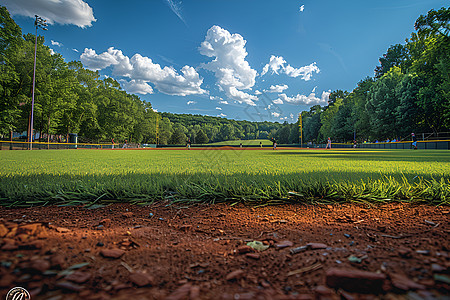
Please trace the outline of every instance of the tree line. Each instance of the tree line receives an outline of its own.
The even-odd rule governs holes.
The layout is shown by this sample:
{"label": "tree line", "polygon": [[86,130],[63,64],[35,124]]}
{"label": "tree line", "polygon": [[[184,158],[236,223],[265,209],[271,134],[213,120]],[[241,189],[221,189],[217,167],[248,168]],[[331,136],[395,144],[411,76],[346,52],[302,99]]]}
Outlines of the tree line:
{"label": "tree line", "polygon": [[412,132],[435,133],[446,131],[450,131],[450,36],[450,8],[442,8],[436,11],[431,9],[427,15],[421,15],[414,24],[415,30],[404,45],[398,44],[390,46],[385,54],[379,59],[380,65],[375,68],[374,77],[368,77],[360,81],[352,92],[338,90],[331,93],[328,105],[324,106],[314,106],[302,113],[304,137],[304,141],[317,142],[323,142],[330,136],[334,141],[347,142],[355,139],[359,141],[369,141],[393,139],[405,139],[410,136]]}
{"label": "tree line", "polygon": [[[81,142],[122,142],[172,144],[184,144],[189,140],[193,143],[203,143],[242,139],[275,139],[279,144],[299,143],[299,124],[239,121],[216,117],[184,114],[159,113],[154,111],[150,103],[142,100],[137,96],[126,93],[117,81],[111,78],[100,79],[100,73],[84,69],[80,61],[66,62],[62,56],[44,45],[44,38],[38,35],[34,121],[35,132],[39,137],[77,133]],[[415,30],[405,44],[392,45],[380,59],[380,65],[376,67],[374,77],[368,77],[360,81],[355,89],[350,92],[339,90],[330,93],[330,100],[326,106],[313,106],[302,114],[303,142],[324,142],[329,136],[335,141],[347,142],[355,139],[372,141],[406,137],[412,132],[437,132],[450,130],[450,8],[443,8],[419,17],[415,23]],[[21,29],[14,21],[5,7],[0,7],[0,137],[6,138],[13,132],[27,132],[30,118],[35,36],[29,33],[22,35]]]}
{"label": "tree line", "polygon": [[[99,73],[83,68],[82,62],[74,61],[66,63],[61,55],[53,52],[50,48],[44,45],[44,38],[38,35],[34,119],[35,136],[50,138],[53,134],[66,136],[70,133],[77,133],[81,142],[122,142],[172,144],[183,144],[190,140],[194,143],[202,143],[241,139],[273,138],[282,125],[278,123],[238,121],[222,118],[196,115],[160,113],[154,111],[150,103],[142,100],[137,96],[126,93],[117,81],[111,78],[101,79]],[[0,137],[9,137],[12,132],[25,132],[29,127],[31,107],[35,36],[29,33],[22,35],[22,30],[14,21],[5,7],[0,7]]]}

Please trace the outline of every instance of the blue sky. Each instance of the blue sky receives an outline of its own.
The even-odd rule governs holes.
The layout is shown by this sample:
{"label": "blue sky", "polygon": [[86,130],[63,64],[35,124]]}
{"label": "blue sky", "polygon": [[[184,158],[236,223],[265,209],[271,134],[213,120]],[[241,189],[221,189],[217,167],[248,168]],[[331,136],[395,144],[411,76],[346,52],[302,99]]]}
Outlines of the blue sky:
{"label": "blue sky", "polygon": [[154,109],[161,112],[186,113],[225,117],[239,120],[293,122],[297,120],[298,113],[316,104],[325,105],[330,91],[341,89],[351,91],[362,78],[372,75],[380,57],[391,44],[403,43],[413,30],[414,22],[420,14],[426,14],[429,10],[448,6],[448,2],[439,0],[316,1],[224,0],[149,0],[145,1],[87,0],[0,0],[0,4],[6,6],[24,32],[34,32],[33,22],[35,13],[50,22],[49,31],[38,33],[45,36],[46,44],[54,51],[62,54],[67,61],[81,60],[85,67],[116,79],[125,90],[151,102]]}

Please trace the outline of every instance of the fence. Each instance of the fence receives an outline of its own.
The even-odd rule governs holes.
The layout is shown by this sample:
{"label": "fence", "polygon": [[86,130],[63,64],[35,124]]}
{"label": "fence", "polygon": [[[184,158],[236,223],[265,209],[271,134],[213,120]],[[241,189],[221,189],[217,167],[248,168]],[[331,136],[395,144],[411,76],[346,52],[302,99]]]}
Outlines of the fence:
{"label": "fence", "polygon": [[[367,143],[357,144],[355,148],[361,148],[384,149],[412,149],[412,141],[405,141],[403,142],[395,142]],[[417,149],[429,149],[446,150],[450,150],[450,140],[430,140],[426,141],[417,141]],[[332,148],[352,148],[355,146],[349,143],[332,143]],[[304,147],[315,148],[326,148],[326,144],[314,144],[310,145],[304,145]]]}
{"label": "fence", "polygon": [[0,150],[30,150],[30,144],[32,144],[32,150],[55,149],[108,149],[119,148],[120,144],[98,144],[76,143],[55,143],[37,142],[29,143],[31,142],[11,141],[0,141]]}
{"label": "fence", "polygon": [[[136,148],[174,148],[185,147],[185,145],[159,145],[151,144],[139,145],[129,144],[124,146],[123,144],[98,144],[76,143],[55,143],[33,142],[32,147],[33,150],[53,149],[107,149]],[[369,143],[357,144],[355,148],[390,149],[412,149],[411,141],[407,142],[395,142]],[[418,141],[417,144],[418,149],[427,149],[450,150],[450,140],[429,140],[427,141]],[[0,141],[0,150],[26,150],[30,149],[30,142],[8,141]],[[192,147],[213,148],[227,147],[240,148],[240,145],[192,145]],[[353,148],[355,145],[348,143],[332,143],[332,148]],[[326,148],[326,144],[302,144],[303,148]],[[276,145],[281,148],[288,147],[300,147],[300,144],[289,144],[287,145],[281,144]],[[245,145],[244,148],[260,148],[260,145]],[[273,145],[263,145],[263,148],[271,148]]]}

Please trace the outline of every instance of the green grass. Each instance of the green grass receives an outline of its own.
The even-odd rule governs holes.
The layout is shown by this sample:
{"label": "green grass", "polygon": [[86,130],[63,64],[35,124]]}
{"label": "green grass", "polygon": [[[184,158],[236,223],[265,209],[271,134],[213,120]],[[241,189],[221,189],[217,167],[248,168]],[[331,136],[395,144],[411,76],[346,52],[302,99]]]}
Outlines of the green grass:
{"label": "green grass", "polygon": [[241,142],[243,145],[244,146],[252,146],[250,145],[256,146],[254,145],[259,146],[261,141],[262,145],[268,146],[268,145],[272,146],[272,142],[270,140],[264,139],[257,139],[255,140],[234,140],[211,143],[206,144],[209,145],[213,145],[222,146],[226,145],[239,146]]}
{"label": "green grass", "polygon": [[240,202],[256,205],[263,205],[290,202],[327,203],[348,201],[370,203],[393,201],[423,202],[437,205],[450,204],[450,151],[364,150],[320,150],[109,150],[62,150],[0,151],[0,200],[2,205],[13,206],[23,206],[57,204],[104,204],[117,201],[145,204],[161,200],[169,200],[173,202],[225,202],[235,203]]}

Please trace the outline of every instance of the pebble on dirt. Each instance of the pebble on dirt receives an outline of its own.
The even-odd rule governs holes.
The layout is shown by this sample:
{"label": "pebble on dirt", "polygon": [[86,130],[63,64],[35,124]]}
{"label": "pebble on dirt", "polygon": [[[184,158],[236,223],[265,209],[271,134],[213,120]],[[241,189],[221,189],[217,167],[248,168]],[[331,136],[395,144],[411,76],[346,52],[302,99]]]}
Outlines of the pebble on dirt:
{"label": "pebble on dirt", "polygon": [[118,249],[102,249],[100,252],[100,254],[104,257],[108,258],[112,258],[116,259],[121,257],[125,252],[124,250]]}
{"label": "pebble on dirt", "polygon": [[393,286],[398,289],[401,290],[405,291],[421,289],[425,289],[425,285],[419,284],[403,275],[399,274],[390,274],[391,281]]}
{"label": "pebble on dirt", "polygon": [[129,279],[130,281],[136,285],[136,286],[141,287],[149,285],[154,285],[155,283],[154,277],[146,273],[140,272],[135,272],[131,274],[130,273]]}
{"label": "pebble on dirt", "polygon": [[288,247],[292,247],[294,245],[293,242],[292,242],[288,240],[284,240],[286,241],[282,241],[275,244],[276,248],[280,249]]}
{"label": "pebble on dirt", "polygon": [[377,294],[383,292],[383,286],[386,279],[386,275],[381,273],[376,273],[364,271],[349,269],[342,269],[332,268],[326,271],[326,282],[329,287],[337,288],[341,288],[350,292],[369,293]]}
{"label": "pebble on dirt", "polygon": [[238,279],[242,277],[243,277],[244,273],[244,271],[242,270],[237,270],[233,271],[228,274],[227,273],[226,280],[228,281]]}
{"label": "pebble on dirt", "polygon": [[66,280],[71,281],[77,283],[83,283],[87,281],[91,278],[91,274],[86,272],[78,271],[73,272],[75,273],[70,274],[65,277]]}

